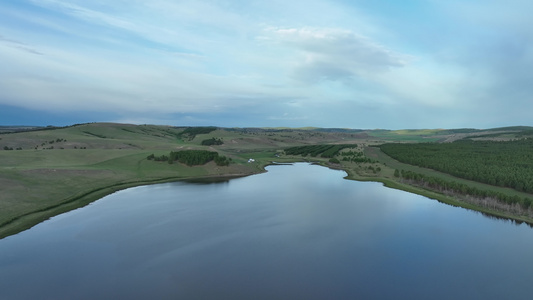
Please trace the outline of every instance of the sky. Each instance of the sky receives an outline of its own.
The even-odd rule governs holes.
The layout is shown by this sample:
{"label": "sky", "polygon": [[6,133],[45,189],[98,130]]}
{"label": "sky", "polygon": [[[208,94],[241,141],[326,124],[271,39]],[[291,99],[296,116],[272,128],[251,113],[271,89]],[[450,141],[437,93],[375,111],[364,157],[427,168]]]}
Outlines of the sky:
{"label": "sky", "polygon": [[533,0],[382,0],[272,0],[266,1],[244,0],[2,0],[0,4],[0,125],[48,125],[61,126],[90,122],[111,122],[184,126],[259,127],[317,127],[371,129],[461,128],[489,128],[518,125],[533,126]]}

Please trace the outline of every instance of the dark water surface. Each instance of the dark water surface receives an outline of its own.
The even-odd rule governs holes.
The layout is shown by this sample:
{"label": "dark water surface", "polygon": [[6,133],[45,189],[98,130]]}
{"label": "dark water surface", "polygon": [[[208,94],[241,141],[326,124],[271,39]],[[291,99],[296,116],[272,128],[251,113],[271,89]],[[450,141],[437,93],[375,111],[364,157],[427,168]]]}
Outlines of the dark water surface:
{"label": "dark water surface", "polygon": [[306,164],[271,166],[268,173],[213,184],[173,183],[132,188],[112,194],[86,207],[56,217],[20,234],[0,240],[0,299],[531,299],[533,295],[533,228],[505,221],[490,219],[478,213],[445,205],[423,197],[383,187],[381,184],[343,180],[344,172]]}

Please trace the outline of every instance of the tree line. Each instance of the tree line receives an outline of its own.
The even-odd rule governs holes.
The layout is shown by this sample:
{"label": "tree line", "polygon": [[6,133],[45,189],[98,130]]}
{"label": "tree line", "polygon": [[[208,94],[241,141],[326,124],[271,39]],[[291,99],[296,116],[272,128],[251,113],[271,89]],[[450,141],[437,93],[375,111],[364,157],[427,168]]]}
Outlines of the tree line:
{"label": "tree line", "polygon": [[206,127],[188,127],[178,134],[178,138],[187,138],[188,140],[192,140],[197,136],[195,135],[203,134],[207,134],[217,129],[218,128],[213,126],[210,126]]}
{"label": "tree line", "polygon": [[203,165],[213,160],[218,166],[228,166],[233,159],[222,156],[216,152],[204,150],[183,150],[181,151],[174,151],[170,152],[168,156],[166,155],[156,156],[153,154],[147,156],[147,160],[162,161],[166,161],[171,164],[176,161],[188,165],[188,166]]}
{"label": "tree line", "polygon": [[527,197],[520,197],[516,195],[512,196],[505,194],[499,192],[479,189],[465,184],[447,180],[410,171],[400,170],[395,170],[394,176],[399,178],[403,181],[446,194],[468,196],[465,199],[470,203],[498,210],[522,215],[523,214],[533,215],[532,199]]}
{"label": "tree line", "polygon": [[342,161],[352,162],[361,163],[371,163],[375,162],[373,160],[366,157],[365,156],[363,152],[349,150],[351,151],[346,151],[339,153],[342,157]]}
{"label": "tree line", "polygon": [[533,193],[533,138],[511,141],[476,141],[462,140],[451,143],[388,144],[380,145],[381,150],[388,155],[402,162],[443,172],[462,178],[492,185],[512,188],[519,191]]}
{"label": "tree line", "polygon": [[289,155],[293,155],[310,156],[315,157],[319,155],[325,158],[332,158],[336,155],[338,155],[341,150],[347,148],[355,146],[353,145],[327,145],[323,144],[321,145],[311,145],[290,147],[285,149],[285,154]]}
{"label": "tree line", "polygon": [[201,145],[206,146],[218,145],[222,145],[223,143],[222,139],[212,137],[214,138],[207,139],[202,141],[201,144]]}

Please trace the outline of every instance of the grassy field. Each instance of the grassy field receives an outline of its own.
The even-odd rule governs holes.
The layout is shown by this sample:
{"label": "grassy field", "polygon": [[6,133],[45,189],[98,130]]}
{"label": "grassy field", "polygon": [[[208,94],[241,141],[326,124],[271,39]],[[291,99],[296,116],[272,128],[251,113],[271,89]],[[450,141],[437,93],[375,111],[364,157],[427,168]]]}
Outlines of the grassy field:
{"label": "grassy field", "polygon": [[[392,187],[407,190],[456,205],[476,209],[460,203],[449,197],[399,183],[393,175],[395,169],[400,168],[457,180],[449,175],[400,163],[383,154],[378,148],[368,147],[385,141],[410,142],[423,142],[467,137],[472,131],[427,130],[423,131],[366,131],[304,128],[300,129],[274,128],[265,129],[253,128],[220,128],[206,134],[198,134],[193,139],[179,136],[186,128],[166,126],[94,123],[53,129],[7,133],[0,134],[0,238],[19,232],[55,215],[87,204],[117,190],[133,186],[186,179],[222,176],[243,176],[264,172],[264,167],[273,162],[315,161],[326,166],[345,169],[351,179],[381,181]],[[353,150],[364,151],[366,156],[374,160],[370,163],[343,162],[339,164],[330,164],[327,159],[316,157],[283,156],[283,149],[288,147],[315,144],[353,144]],[[148,160],[147,156],[151,154],[158,156],[185,149],[200,149],[214,151],[233,160],[229,166],[221,167],[212,162],[199,166],[190,167],[177,163],[171,164]],[[211,138],[222,139],[223,145],[201,146],[202,141]],[[494,133],[510,136],[516,135],[514,131],[488,131],[494,139]],[[467,184],[489,189],[502,189],[473,182]],[[503,189],[507,193],[520,193],[509,189]],[[476,131],[477,137],[488,132]],[[250,157],[256,160],[249,164]]]}
{"label": "grassy field", "polygon": [[439,137],[441,130],[398,130],[394,131],[386,130],[375,130],[370,132],[370,136],[377,139],[381,141],[409,142],[434,142],[438,141],[442,139],[442,137]]}

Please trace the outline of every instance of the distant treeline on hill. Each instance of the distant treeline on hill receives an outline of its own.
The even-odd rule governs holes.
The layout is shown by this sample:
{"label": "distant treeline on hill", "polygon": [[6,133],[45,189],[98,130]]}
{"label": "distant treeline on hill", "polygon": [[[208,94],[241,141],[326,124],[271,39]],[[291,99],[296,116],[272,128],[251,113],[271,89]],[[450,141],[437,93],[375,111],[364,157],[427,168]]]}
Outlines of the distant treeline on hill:
{"label": "distant treeline on hill", "polygon": [[50,126],[43,127],[45,126],[0,126],[0,134],[8,134],[21,132],[36,131],[51,130],[61,128],[63,127],[57,127],[49,125]]}
{"label": "distant treeline on hill", "polygon": [[166,161],[171,164],[176,161],[178,161],[189,166],[202,165],[214,160],[216,164],[220,166],[228,166],[231,160],[224,156],[220,156],[217,152],[208,151],[204,150],[184,150],[182,151],[173,151],[168,155],[156,156],[152,154],[147,157],[148,160],[162,161]]}
{"label": "distant treeline on hill", "polygon": [[308,145],[306,146],[299,146],[287,148],[284,150],[286,155],[298,155],[305,156],[309,155],[315,157],[320,154],[321,157],[327,158],[331,158],[338,154],[339,154],[340,150],[347,148],[356,147],[353,145]]}
{"label": "distant treeline on hill", "polygon": [[402,162],[432,169],[450,174],[454,176],[493,185],[512,188],[519,191],[533,193],[533,139],[524,139],[513,141],[472,141],[464,140],[451,143],[390,144],[380,145],[381,150],[388,155]]}
{"label": "distant treeline on hill", "polygon": [[207,146],[218,145],[222,145],[223,143],[222,139],[212,137],[214,138],[203,140],[201,143],[201,145]]}
{"label": "distant treeline on hill", "polygon": [[217,129],[217,127],[211,126],[207,127],[187,127],[185,130],[178,134],[178,137],[183,138],[189,138],[187,139],[192,140],[194,139],[196,135],[203,134],[207,134]]}

